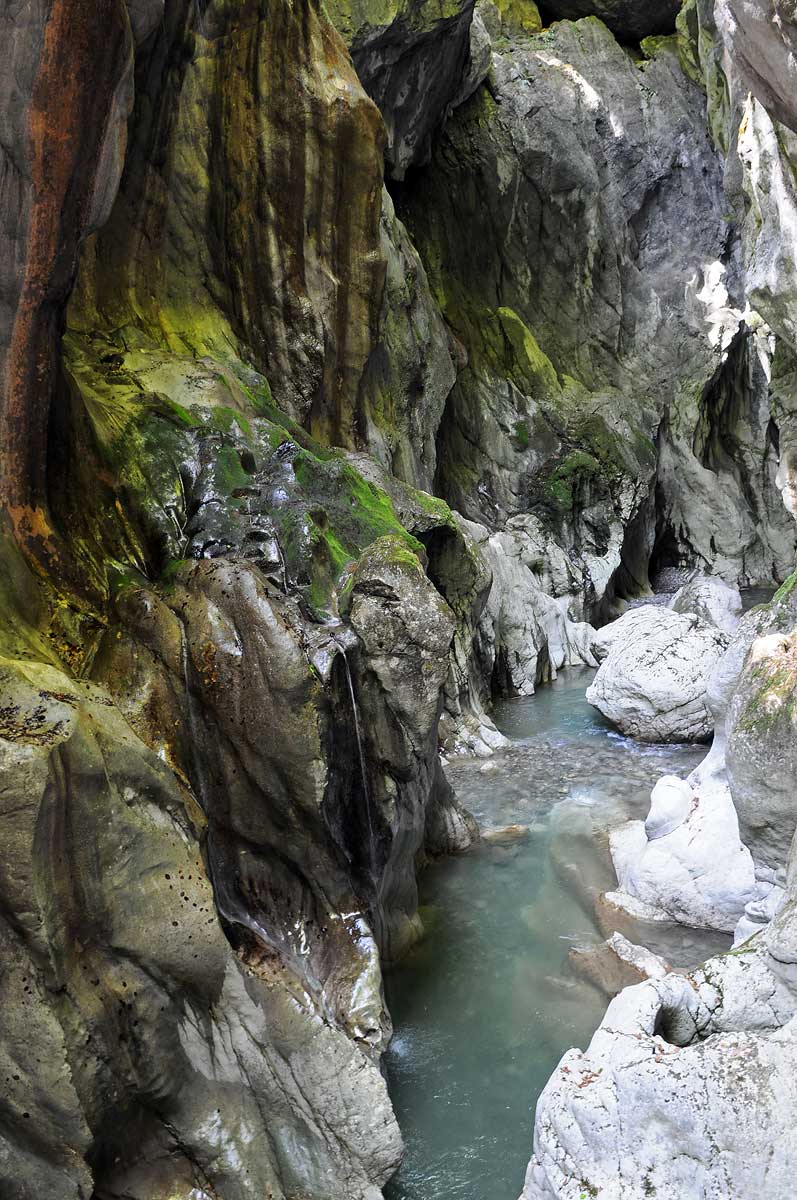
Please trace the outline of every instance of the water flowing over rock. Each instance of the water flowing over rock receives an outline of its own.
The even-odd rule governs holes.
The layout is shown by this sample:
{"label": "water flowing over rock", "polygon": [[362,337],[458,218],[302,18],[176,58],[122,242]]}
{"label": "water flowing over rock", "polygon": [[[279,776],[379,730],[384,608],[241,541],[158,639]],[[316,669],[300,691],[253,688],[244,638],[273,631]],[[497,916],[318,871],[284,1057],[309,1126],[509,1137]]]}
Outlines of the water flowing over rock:
{"label": "water flowing over rock", "polygon": [[763,896],[757,887],[752,856],[740,839],[738,822],[727,784],[714,786],[664,776],[652,792],[650,814],[645,822],[633,822],[611,834],[610,846],[620,889],[607,895],[609,901],[641,920],[666,921],[733,932],[747,905]]}

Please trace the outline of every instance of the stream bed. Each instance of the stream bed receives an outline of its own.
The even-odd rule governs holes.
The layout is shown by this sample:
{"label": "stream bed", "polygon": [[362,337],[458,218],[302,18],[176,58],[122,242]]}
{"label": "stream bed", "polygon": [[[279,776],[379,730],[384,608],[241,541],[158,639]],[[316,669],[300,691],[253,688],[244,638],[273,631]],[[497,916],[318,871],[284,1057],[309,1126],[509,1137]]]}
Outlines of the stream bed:
{"label": "stream bed", "polygon": [[[572,668],[530,698],[497,704],[493,718],[513,744],[490,760],[455,760],[445,769],[463,804],[473,812],[484,830],[518,823],[530,827],[527,839],[511,844],[482,844],[469,853],[434,864],[421,875],[421,911],[427,936],[386,979],[387,996],[396,1031],[386,1059],[390,1089],[407,1148],[403,1166],[385,1190],[386,1200],[517,1200],[531,1149],[533,1118],[538,1095],[566,1048],[585,1047],[604,1012],[608,1000],[569,967],[569,947],[594,944],[613,931],[610,924],[600,931],[594,903],[600,893],[616,886],[606,839],[609,830],[627,819],[647,816],[650,791],[660,774],[687,774],[705,754],[705,747],[639,745],[617,734],[583,698],[594,671]],[[624,925],[622,933],[659,951],[675,966],[690,967],[729,945],[731,939],[671,926],[641,929]]]}

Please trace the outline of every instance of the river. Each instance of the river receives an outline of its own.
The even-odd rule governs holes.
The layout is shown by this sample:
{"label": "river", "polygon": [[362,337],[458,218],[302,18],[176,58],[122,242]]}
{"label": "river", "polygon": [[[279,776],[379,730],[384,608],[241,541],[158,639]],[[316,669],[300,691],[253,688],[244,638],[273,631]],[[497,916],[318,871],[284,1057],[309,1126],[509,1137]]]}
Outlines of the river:
{"label": "river", "polygon": [[[408,1148],[403,1167],[385,1191],[388,1200],[517,1200],[530,1152],[534,1110],[540,1092],[563,1052],[571,1046],[585,1047],[605,1010],[607,999],[572,970],[567,959],[570,946],[594,944],[612,930],[599,931],[595,910],[596,896],[615,885],[607,844],[607,831],[627,819],[647,815],[650,791],[660,774],[687,774],[706,752],[703,747],[641,745],[619,736],[583,698],[594,672],[570,668],[531,698],[498,703],[493,718],[512,744],[489,761],[454,760],[446,771],[460,798],[486,829],[518,823],[529,827],[527,840],[509,845],[481,845],[467,854],[433,864],[420,877],[421,901],[426,937],[386,979],[388,1001],[396,1031],[386,1060],[391,1093]],[[675,966],[691,966],[729,945],[729,938],[671,927],[622,931],[664,952]]]}

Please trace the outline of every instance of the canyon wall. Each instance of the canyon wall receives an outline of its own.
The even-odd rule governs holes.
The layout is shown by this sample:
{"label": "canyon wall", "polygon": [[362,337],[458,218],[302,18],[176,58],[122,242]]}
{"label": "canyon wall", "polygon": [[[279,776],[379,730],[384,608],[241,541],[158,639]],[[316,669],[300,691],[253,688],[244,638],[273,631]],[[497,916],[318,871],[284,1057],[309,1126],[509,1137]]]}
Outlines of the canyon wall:
{"label": "canyon wall", "polygon": [[[402,1149],[379,1061],[390,1034],[380,972],[421,934],[415,872],[429,856],[467,849],[477,832],[444,778],[439,751],[488,753],[502,742],[488,715],[495,694],[527,694],[570,662],[593,662],[589,626],[614,616],[667,566],[703,567],[739,585],[778,585],[793,571],[795,547],[795,269],[793,22],[784,7],[688,0],[677,21],[672,6],[394,3],[322,7],[313,0],[38,0],[0,9],[0,316],[0,638],[3,861],[0,912],[3,947],[1,1190],[13,1200],[148,1200],[155,1195],[376,1200]],[[771,749],[728,760],[746,796]],[[783,853],[784,825],[760,838]]]}

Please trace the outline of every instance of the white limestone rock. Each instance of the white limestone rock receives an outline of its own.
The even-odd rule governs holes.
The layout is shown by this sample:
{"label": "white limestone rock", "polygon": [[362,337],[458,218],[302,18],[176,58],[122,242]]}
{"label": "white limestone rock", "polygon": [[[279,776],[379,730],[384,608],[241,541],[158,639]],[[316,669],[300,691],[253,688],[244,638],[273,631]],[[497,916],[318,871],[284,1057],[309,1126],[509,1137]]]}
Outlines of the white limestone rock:
{"label": "white limestone rock", "polygon": [[734,948],[738,947],[769,924],[783,907],[786,900],[786,890],[777,883],[768,889],[762,899],[752,901],[745,906],[744,914],[740,919],[734,931]]}
{"label": "white limestone rock", "polygon": [[748,903],[760,899],[769,885],[757,885],[752,857],[740,840],[738,822],[727,784],[720,782],[700,787],[692,776],[688,782],[666,775],[654,788],[650,815],[645,823],[635,820],[610,835],[611,852],[618,879],[618,891],[609,894],[612,902],[640,919],[678,922],[686,925],[733,932]]}
{"label": "white limestone rock", "polygon": [[459,517],[459,524],[477,545],[492,572],[492,585],[478,628],[478,652],[484,674],[500,684],[502,690],[515,695],[533,695],[537,684],[554,679],[563,667],[574,665],[598,665],[591,648],[595,632],[589,624],[571,616],[573,577],[563,552],[542,529],[538,521],[530,516],[512,520],[504,531],[492,534],[484,527]]}
{"label": "white limestone rock", "polygon": [[587,694],[586,699],[625,734],[643,741],[658,742],[703,741],[709,738],[713,729],[713,721],[706,702],[706,681],[728,645],[728,636],[717,629],[707,626],[694,615],[677,613],[667,608],[646,605],[629,611],[599,634],[594,643],[598,655],[609,649]]}
{"label": "white limestone rock", "polygon": [[705,623],[729,634],[734,633],[742,614],[742,602],[738,588],[730,585],[719,577],[700,574],[679,589],[668,606],[674,611],[680,613],[692,613]]}
{"label": "white limestone rock", "polygon": [[738,952],[714,958],[691,977],[670,975],[625,989],[611,1004],[587,1051],[568,1050],[539,1099],[535,1123],[534,1147],[521,1200],[583,1200],[584,1195],[609,1200],[648,1200],[651,1196],[695,1200],[780,1200],[791,1193],[797,1164],[797,1142],[792,1135],[797,1117],[797,1025],[794,984],[781,965],[783,958],[794,960],[797,941],[791,917]]}

